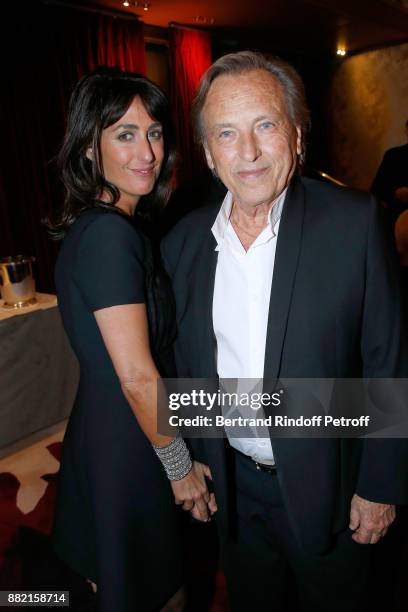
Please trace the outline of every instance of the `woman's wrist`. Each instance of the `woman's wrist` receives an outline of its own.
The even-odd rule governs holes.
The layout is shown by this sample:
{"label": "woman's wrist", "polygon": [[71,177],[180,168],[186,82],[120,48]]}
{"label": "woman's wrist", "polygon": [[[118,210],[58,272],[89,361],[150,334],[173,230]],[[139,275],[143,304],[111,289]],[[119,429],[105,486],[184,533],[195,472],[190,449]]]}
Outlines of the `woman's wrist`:
{"label": "woman's wrist", "polygon": [[161,462],[166,472],[166,474],[169,480],[174,481],[180,480],[186,476],[191,470],[193,466],[189,451],[185,442],[181,437],[178,436],[168,444],[160,447],[153,445],[153,449]]}

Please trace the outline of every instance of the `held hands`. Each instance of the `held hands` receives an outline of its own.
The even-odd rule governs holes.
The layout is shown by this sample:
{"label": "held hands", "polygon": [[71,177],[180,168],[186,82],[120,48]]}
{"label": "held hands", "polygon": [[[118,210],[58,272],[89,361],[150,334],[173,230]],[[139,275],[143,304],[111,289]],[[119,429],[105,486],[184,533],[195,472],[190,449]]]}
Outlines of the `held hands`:
{"label": "held hands", "polygon": [[208,522],[211,516],[217,511],[217,507],[213,493],[209,493],[205,479],[205,476],[212,479],[210,468],[207,465],[194,461],[192,470],[183,478],[177,481],[171,481],[171,485],[175,499],[175,503],[182,506],[183,510],[190,511],[192,516],[197,520],[204,522]]}
{"label": "held hands", "polygon": [[395,190],[394,197],[398,200],[405,203],[408,202],[408,187],[403,186]]}
{"label": "held hands", "polygon": [[355,532],[352,537],[355,542],[362,544],[376,544],[387,532],[388,528],[395,519],[395,506],[391,505],[373,502],[367,500],[360,497],[355,493],[351,501],[350,520],[349,528]]}

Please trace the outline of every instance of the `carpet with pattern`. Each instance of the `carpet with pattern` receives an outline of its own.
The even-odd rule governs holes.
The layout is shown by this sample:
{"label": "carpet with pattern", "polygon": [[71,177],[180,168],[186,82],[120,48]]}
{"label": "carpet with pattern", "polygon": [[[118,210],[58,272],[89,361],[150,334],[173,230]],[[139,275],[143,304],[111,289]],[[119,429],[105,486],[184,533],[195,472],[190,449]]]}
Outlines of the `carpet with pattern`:
{"label": "carpet with pattern", "polygon": [[[89,584],[57,558],[52,548],[50,535],[52,527],[58,469],[54,472],[41,474],[40,478],[42,483],[37,482],[34,502],[30,499],[24,497],[20,480],[12,472],[0,472],[0,590],[70,590],[70,609],[76,612],[90,612],[95,610],[95,596]],[[193,612],[225,612],[228,608],[223,574],[218,569],[216,536],[214,528],[198,525],[192,527],[190,535],[194,543],[194,550],[200,550],[200,559],[188,564],[195,569],[188,578],[189,604],[188,611]],[[54,460],[59,463],[61,451],[61,442],[56,442],[44,447]],[[30,481],[24,483],[26,488],[30,489]],[[191,549],[191,560],[192,562],[195,554]]]}
{"label": "carpet with pattern", "polygon": [[[62,432],[57,442],[37,444],[19,453],[16,461],[0,460],[0,590],[70,590],[70,609],[76,612],[95,612],[95,596],[89,584],[57,558],[53,551],[50,538],[56,494],[56,485],[61,449]],[[408,612],[408,507],[399,508],[398,518],[386,538],[373,548],[373,563],[368,597],[371,612]],[[226,612],[228,608],[224,577],[218,566],[217,541],[214,524],[208,525],[197,523],[188,527],[187,566],[190,570],[187,580],[189,600],[188,612]]]}

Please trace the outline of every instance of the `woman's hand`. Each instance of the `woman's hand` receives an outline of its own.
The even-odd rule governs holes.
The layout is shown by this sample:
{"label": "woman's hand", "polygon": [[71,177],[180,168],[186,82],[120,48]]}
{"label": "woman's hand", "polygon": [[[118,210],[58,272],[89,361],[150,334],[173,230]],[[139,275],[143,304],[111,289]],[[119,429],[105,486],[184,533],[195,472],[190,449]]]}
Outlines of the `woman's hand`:
{"label": "woman's hand", "polygon": [[197,520],[207,523],[210,519],[210,514],[212,514],[217,510],[214,495],[209,493],[205,479],[205,476],[211,478],[211,473],[209,468],[205,465],[194,461],[192,470],[182,479],[177,481],[170,481],[171,486],[174,494],[176,504],[181,505],[184,510],[190,511],[192,516]]}

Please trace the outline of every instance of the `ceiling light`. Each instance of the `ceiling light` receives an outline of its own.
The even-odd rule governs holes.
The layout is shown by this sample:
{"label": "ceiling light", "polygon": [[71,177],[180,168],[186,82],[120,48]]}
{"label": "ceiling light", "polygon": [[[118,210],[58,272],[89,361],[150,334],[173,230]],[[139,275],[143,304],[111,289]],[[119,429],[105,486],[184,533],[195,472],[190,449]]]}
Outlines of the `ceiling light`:
{"label": "ceiling light", "polygon": [[142,1],[138,0],[129,2],[128,0],[124,0],[123,2],[123,6],[127,7],[132,6],[135,8],[141,8],[145,11],[148,11],[151,5],[150,3],[146,1]]}
{"label": "ceiling light", "polygon": [[340,56],[344,56],[346,55],[346,51],[345,48],[341,47],[339,47],[336,52],[337,55]]}

